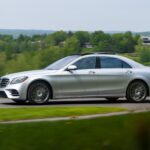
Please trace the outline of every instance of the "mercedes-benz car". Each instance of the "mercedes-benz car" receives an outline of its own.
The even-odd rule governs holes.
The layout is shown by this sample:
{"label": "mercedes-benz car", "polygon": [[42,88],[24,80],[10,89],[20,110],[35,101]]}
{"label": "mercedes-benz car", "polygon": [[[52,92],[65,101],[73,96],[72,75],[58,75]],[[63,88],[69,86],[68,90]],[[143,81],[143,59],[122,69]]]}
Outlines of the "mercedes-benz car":
{"label": "mercedes-benz car", "polygon": [[92,53],[90,54],[74,55],[63,58],[57,61],[45,68],[41,70],[30,71],[11,74],[4,76],[0,78],[0,97],[8,98],[18,103],[27,101],[31,103],[38,104],[43,104],[53,99],[55,100],[59,99],[74,98],[102,97],[108,100],[113,102],[122,97],[126,97],[129,102],[141,102],[145,101],[150,92],[150,69],[147,67],[134,61],[122,56],[112,54]]}

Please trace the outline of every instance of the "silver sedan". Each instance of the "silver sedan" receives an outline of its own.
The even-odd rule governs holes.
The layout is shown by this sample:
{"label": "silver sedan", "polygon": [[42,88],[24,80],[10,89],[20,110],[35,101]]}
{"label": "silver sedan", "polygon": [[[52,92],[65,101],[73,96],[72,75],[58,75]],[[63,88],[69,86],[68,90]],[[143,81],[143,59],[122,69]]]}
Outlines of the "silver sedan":
{"label": "silver sedan", "polygon": [[57,61],[49,66],[41,70],[30,71],[17,73],[4,76],[0,78],[0,97],[5,97],[19,103],[28,101],[31,103],[40,104],[47,103],[51,99],[73,98],[98,97],[102,97],[106,98],[110,101],[115,101],[121,97],[126,97],[129,102],[141,102],[145,101],[146,97],[149,96],[150,90],[150,69],[147,67],[127,58],[118,55],[106,54],[92,53],[94,54],[75,55],[69,56]]}

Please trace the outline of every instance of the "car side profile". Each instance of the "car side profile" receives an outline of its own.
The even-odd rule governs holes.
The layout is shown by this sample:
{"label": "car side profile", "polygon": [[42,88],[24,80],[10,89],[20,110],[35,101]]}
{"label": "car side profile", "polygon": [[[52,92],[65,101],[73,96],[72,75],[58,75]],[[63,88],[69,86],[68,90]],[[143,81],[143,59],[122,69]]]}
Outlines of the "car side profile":
{"label": "car side profile", "polygon": [[122,56],[110,54],[98,53],[90,53],[92,54],[75,55],[69,56],[57,61],[45,68],[41,70],[29,71],[11,74],[4,76],[0,78],[0,97],[3,97],[11,99],[17,103],[29,101],[31,103],[38,104],[42,104],[47,103],[50,99],[58,100],[56,99],[74,98],[97,97],[101,97],[105,98],[110,101],[115,101],[119,98],[126,97],[129,102],[141,102],[145,101],[146,97],[149,96],[150,90],[150,68]]}

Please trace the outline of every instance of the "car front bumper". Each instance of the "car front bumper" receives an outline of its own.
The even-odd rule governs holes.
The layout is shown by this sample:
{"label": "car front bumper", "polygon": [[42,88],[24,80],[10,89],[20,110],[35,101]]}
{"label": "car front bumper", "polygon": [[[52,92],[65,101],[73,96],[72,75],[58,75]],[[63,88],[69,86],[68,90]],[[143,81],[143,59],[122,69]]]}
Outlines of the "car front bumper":
{"label": "car front bumper", "polygon": [[9,84],[4,88],[0,88],[0,97],[3,98],[15,99],[18,100],[16,99],[22,100],[26,100],[27,98],[27,88],[26,84],[19,83],[21,84]]}

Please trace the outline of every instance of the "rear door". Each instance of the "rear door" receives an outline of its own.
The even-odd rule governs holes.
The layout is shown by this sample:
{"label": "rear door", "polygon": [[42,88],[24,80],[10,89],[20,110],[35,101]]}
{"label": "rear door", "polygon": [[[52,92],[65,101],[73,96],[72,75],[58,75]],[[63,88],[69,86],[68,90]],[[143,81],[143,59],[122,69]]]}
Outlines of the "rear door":
{"label": "rear door", "polygon": [[96,70],[97,84],[97,91],[100,96],[121,96],[125,94],[126,87],[130,78],[132,75],[132,69],[130,65],[129,65],[125,62],[117,58],[106,56],[100,56],[99,59],[100,69],[98,69]]}

